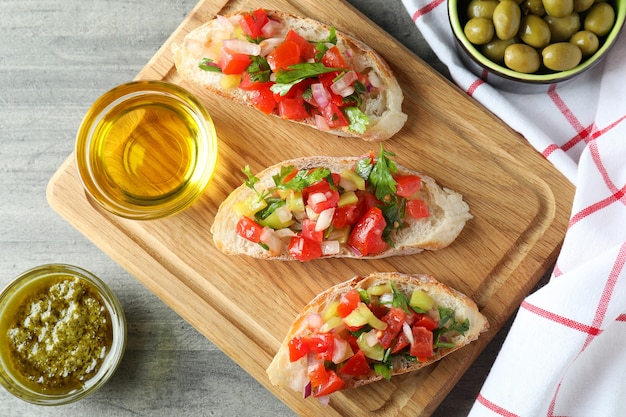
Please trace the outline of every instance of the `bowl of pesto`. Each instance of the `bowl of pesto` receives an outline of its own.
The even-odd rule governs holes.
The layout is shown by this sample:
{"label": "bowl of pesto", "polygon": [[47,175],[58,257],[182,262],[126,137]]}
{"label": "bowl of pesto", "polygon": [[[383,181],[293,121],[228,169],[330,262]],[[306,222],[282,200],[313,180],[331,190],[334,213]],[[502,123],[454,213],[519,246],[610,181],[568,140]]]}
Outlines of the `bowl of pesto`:
{"label": "bowl of pesto", "polygon": [[106,383],[117,369],[123,356],[126,344],[127,327],[123,308],[117,297],[103,281],[91,273],[75,266],[63,264],[46,264],[26,271],[9,283],[0,294],[0,383],[8,392],[25,401],[40,405],[58,405],[70,403],[89,395]]}

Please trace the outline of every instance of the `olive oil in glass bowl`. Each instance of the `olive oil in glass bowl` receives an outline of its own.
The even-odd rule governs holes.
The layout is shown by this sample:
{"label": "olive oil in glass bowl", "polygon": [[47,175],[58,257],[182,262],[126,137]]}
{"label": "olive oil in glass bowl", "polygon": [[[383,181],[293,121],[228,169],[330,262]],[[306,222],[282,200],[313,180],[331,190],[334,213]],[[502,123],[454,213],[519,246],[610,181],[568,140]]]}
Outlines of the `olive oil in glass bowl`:
{"label": "olive oil in glass bowl", "polygon": [[127,326],[123,308],[116,296],[103,281],[86,270],[67,264],[47,264],[28,270],[13,280],[0,294],[0,383],[8,392],[25,401],[40,405],[61,405],[76,401],[94,392],[107,382],[116,371],[122,359],[126,345]]}
{"label": "olive oil in glass bowl", "polygon": [[188,91],[171,83],[160,81],[136,81],[121,85],[106,93],[93,104],[84,118],[77,135],[76,148],[76,159],[79,176],[88,195],[103,208],[118,216],[138,220],[156,219],[176,214],[196,201],[206,189],[214,171],[217,158],[217,138],[212,119],[202,104]]}

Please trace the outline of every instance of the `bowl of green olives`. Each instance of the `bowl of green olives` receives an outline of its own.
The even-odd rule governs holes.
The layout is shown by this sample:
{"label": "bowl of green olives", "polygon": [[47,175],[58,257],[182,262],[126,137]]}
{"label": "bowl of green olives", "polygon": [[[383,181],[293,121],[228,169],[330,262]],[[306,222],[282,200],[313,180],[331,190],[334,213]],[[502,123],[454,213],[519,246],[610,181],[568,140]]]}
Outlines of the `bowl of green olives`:
{"label": "bowl of green olives", "polygon": [[617,40],[624,25],[626,14],[626,0],[448,0],[448,11],[451,27],[464,62],[472,72],[496,88],[506,91],[520,93],[546,92],[550,85],[567,82],[587,71],[603,59]]}

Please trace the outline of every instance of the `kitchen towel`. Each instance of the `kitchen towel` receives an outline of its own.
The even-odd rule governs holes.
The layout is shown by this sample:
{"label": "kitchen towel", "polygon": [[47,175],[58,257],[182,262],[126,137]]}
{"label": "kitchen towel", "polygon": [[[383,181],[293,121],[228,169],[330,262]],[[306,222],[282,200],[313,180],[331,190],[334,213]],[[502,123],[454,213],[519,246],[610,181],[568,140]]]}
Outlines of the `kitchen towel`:
{"label": "kitchen towel", "polygon": [[576,80],[550,89],[544,93],[528,95],[505,92],[493,88],[466,69],[458,53],[447,16],[447,3],[443,0],[402,0],[407,11],[439,59],[448,67],[451,77],[456,84],[519,133],[577,187],[567,232],[550,281],[522,302],[506,340],[470,413],[470,417],[511,416],[533,417],[542,416],[619,417],[626,413],[626,253],[626,81],[626,33],[622,33],[607,59]]}

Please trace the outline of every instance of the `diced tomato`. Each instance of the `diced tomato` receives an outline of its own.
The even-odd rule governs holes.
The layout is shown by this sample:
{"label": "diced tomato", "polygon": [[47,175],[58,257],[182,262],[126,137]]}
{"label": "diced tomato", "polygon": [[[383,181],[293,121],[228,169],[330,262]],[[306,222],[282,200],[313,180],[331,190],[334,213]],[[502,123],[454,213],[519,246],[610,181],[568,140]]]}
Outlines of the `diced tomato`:
{"label": "diced tomato", "polygon": [[340,72],[332,72],[328,73],[322,74],[318,77],[319,82],[322,83],[330,95],[330,102],[335,104],[336,106],[340,108],[344,107],[348,105],[344,100],[342,96],[336,94],[331,90],[331,86],[336,78],[342,73]]}
{"label": "diced tomato", "polygon": [[288,246],[288,251],[290,255],[298,260],[303,262],[318,258],[322,256],[322,251],[320,243],[300,236],[292,237]]}
{"label": "diced tomato", "polygon": [[223,73],[227,75],[239,74],[243,73],[250,64],[251,63],[251,59],[248,55],[232,51],[224,46],[220,51],[218,57],[217,63]]}
{"label": "diced tomato", "polygon": [[338,105],[331,101],[327,106],[321,109],[321,113],[330,128],[335,128],[349,126],[349,122],[347,118],[342,111]]}
{"label": "diced tomato", "polygon": [[388,248],[388,244],[382,239],[382,233],[386,226],[386,222],[381,211],[378,207],[371,207],[357,223],[354,227],[349,238],[348,243],[360,256],[374,255],[379,253]]}
{"label": "diced tomato", "polygon": [[326,199],[322,201],[314,201],[313,194],[309,194],[307,201],[307,205],[316,213],[320,213],[325,210],[336,206],[340,198],[339,191],[330,189],[323,193]]}
{"label": "diced tomato", "polygon": [[438,323],[435,319],[430,316],[426,314],[417,314],[416,319],[413,323],[412,325],[414,326],[418,326],[423,327],[430,331],[434,330],[438,328]]}
{"label": "diced tomato", "polygon": [[354,335],[352,333],[346,332],[343,336],[344,340],[346,340],[350,346],[353,352],[356,352],[361,349],[359,348],[357,340],[358,338]]}
{"label": "diced tomato", "polygon": [[327,370],[328,376],[328,382],[317,387],[313,389],[313,395],[316,397],[325,396],[342,389],[345,387],[345,382],[339,377],[335,371],[331,370]]}
{"label": "diced tomato", "polygon": [[278,106],[279,114],[283,119],[296,120],[301,120],[310,117],[310,115],[305,106],[302,97],[297,98],[290,98],[282,99],[278,102]]}
{"label": "diced tomato", "polygon": [[304,219],[302,223],[302,227],[301,236],[304,238],[317,242],[323,242],[323,236],[324,232],[322,230],[318,231],[315,231],[316,223],[314,220],[308,219]]}
{"label": "diced tomato", "polygon": [[239,220],[236,226],[236,233],[240,236],[255,243],[259,243],[263,227],[255,221],[250,218],[246,216],[242,216]]}
{"label": "diced tomato", "polygon": [[317,358],[323,360],[331,360],[334,347],[334,336],[329,333],[327,334],[317,334],[309,336],[297,336],[290,340],[288,344],[290,361],[293,362],[311,353],[315,353]]}
{"label": "diced tomato", "polygon": [[345,60],[337,46],[333,46],[327,50],[322,58],[321,62],[327,67],[332,68],[346,68],[347,66]]}
{"label": "diced tomato", "polygon": [[397,353],[401,351],[406,347],[409,346],[409,340],[407,336],[404,332],[399,333],[399,334],[397,339],[393,345],[391,352],[393,354]]}
{"label": "diced tomato", "polygon": [[381,319],[389,312],[390,308],[383,304],[373,303],[375,304],[369,303],[368,307],[377,318]]}
{"label": "diced tomato", "polygon": [[361,300],[359,292],[355,288],[340,296],[340,303],[337,308],[337,312],[340,317],[344,318],[350,314],[358,305]]}
{"label": "diced tomato", "polygon": [[297,42],[290,40],[286,40],[278,45],[273,51],[268,54],[266,58],[271,70],[274,72],[286,69],[290,66],[300,63],[300,49]]}
{"label": "diced tomato", "polygon": [[365,191],[359,191],[358,190],[357,195],[359,197],[359,201],[363,200],[364,207],[363,208],[364,212],[368,211],[373,207],[379,206],[381,203],[375,196],[373,193]]}
{"label": "diced tomato", "polygon": [[420,190],[421,186],[421,178],[416,175],[399,175],[394,178],[396,182],[396,195],[401,197],[408,198],[412,196]]}
{"label": "diced tomato", "polygon": [[247,91],[252,91],[261,89],[270,88],[274,83],[270,81],[265,82],[253,81],[251,79],[251,74],[246,71],[242,73],[240,84],[239,82],[238,88]]}
{"label": "diced tomato", "polygon": [[334,213],[332,224],[335,229],[340,229],[346,226],[350,226],[354,225],[363,214],[363,204],[355,203],[339,207],[337,207]]}
{"label": "diced tomato", "polygon": [[411,343],[410,351],[410,355],[414,356],[421,360],[424,359],[433,357],[433,333],[429,330],[424,327],[418,326],[414,326],[412,329],[413,339],[413,343]]}
{"label": "diced tomato", "polygon": [[264,9],[258,9],[250,13],[245,14],[240,22],[240,24],[244,33],[254,39],[261,37],[263,37],[263,33],[262,28],[268,23],[269,19]]}
{"label": "diced tomato", "polygon": [[324,366],[323,362],[318,362],[312,364],[308,366],[308,375],[311,382],[312,389],[315,389],[329,382],[330,377],[328,372]]}
{"label": "diced tomato", "polygon": [[406,313],[400,308],[392,307],[388,312],[381,320],[387,324],[387,328],[383,331],[382,335],[379,339],[380,344],[386,349],[392,346],[394,341],[402,330],[403,324],[406,318]]}
{"label": "diced tomato", "polygon": [[276,106],[276,101],[275,101],[273,92],[270,89],[271,85],[264,84],[266,85],[261,86],[257,89],[250,92],[250,99],[254,107],[263,112],[267,114],[271,114]]}
{"label": "diced tomato", "polygon": [[339,370],[341,374],[356,376],[364,376],[370,373],[371,369],[363,351],[359,349],[353,356],[349,358]]}
{"label": "diced tomato", "polygon": [[290,29],[286,36],[286,40],[291,40],[297,43],[299,47],[300,51],[300,56],[305,62],[314,58],[316,53],[316,49],[314,45],[306,40],[306,39],[291,29]]}
{"label": "diced tomato", "polygon": [[416,199],[414,200],[406,200],[406,210],[411,217],[417,219],[422,218],[429,217],[429,212],[428,208],[426,204],[423,200]]}

